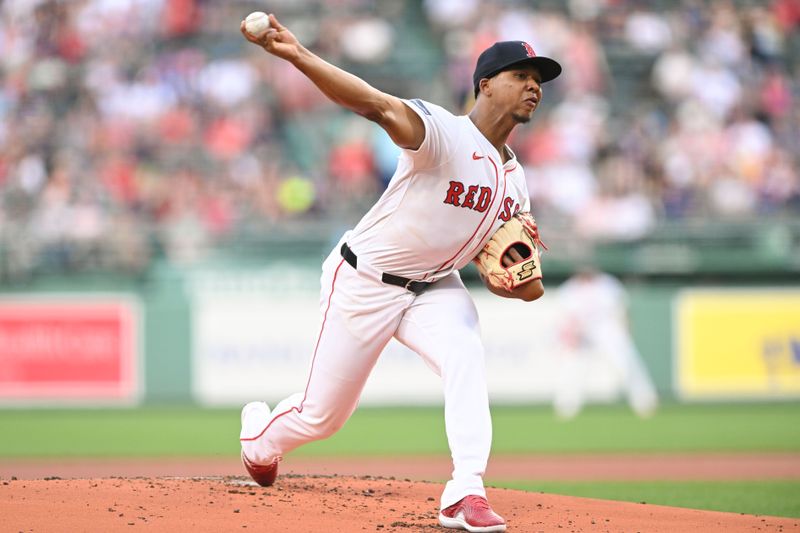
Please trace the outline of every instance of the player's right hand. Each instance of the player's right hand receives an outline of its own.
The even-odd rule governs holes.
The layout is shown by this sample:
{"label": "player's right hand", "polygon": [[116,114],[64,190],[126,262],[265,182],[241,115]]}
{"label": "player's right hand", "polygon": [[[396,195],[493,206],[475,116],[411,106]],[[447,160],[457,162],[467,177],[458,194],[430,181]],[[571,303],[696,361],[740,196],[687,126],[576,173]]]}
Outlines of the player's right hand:
{"label": "player's right hand", "polygon": [[274,14],[269,14],[270,27],[263,36],[257,37],[247,32],[245,26],[245,22],[243,19],[240,25],[240,31],[247,40],[262,47],[268,52],[281,58],[291,61],[298,56],[300,48],[299,42],[293,34],[277,20]]}

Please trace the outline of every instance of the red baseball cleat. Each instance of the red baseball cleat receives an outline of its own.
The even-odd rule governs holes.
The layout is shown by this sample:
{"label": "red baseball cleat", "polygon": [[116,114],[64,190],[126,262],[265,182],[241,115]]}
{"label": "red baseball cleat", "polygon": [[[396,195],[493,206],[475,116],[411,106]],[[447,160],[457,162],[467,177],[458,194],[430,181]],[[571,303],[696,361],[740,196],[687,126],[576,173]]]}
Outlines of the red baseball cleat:
{"label": "red baseball cleat", "polygon": [[506,525],[504,519],[493,511],[486,498],[475,495],[468,495],[457,503],[440,511],[439,521],[442,526],[453,529],[463,529],[475,533],[506,532]]}
{"label": "red baseball cleat", "polygon": [[242,451],[241,454],[241,459],[244,466],[251,477],[257,484],[263,487],[268,487],[274,484],[277,476],[278,468],[278,460],[269,465],[259,465],[251,462]]}

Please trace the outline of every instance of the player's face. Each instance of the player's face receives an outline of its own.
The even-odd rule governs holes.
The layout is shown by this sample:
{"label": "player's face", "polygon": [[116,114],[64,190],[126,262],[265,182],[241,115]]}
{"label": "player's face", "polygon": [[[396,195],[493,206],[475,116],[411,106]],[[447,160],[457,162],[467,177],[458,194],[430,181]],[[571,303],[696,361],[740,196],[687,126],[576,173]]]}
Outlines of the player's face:
{"label": "player's face", "polygon": [[541,76],[533,66],[522,66],[501,72],[496,77],[496,89],[497,103],[506,108],[514,120],[519,123],[525,123],[529,121],[542,99]]}

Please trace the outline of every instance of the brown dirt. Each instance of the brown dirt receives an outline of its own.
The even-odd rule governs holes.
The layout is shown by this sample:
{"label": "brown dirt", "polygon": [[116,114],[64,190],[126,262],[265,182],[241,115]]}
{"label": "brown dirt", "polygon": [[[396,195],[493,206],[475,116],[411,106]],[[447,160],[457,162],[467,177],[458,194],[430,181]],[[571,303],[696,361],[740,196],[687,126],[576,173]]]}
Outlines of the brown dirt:
{"label": "brown dirt", "polygon": [[[275,487],[264,489],[244,478],[237,457],[214,459],[64,459],[0,461],[0,531],[129,531],[136,527],[157,531],[290,531],[294,532],[423,531],[445,530],[437,527],[436,513],[441,485],[413,480],[442,480],[449,477],[448,457],[405,458],[321,459],[290,457],[281,465],[281,476]],[[598,532],[777,532],[800,531],[800,520],[702,511],[489,488],[490,502],[509,521],[509,530],[527,533],[543,531]],[[800,454],[740,455],[711,455],[615,456],[495,456],[490,463],[487,482],[497,479],[623,480],[628,479],[800,479]],[[377,479],[367,474],[387,476]]]}
{"label": "brown dirt", "polygon": [[[487,472],[487,481],[528,479],[569,481],[616,480],[713,480],[800,479],[800,454],[774,453],[770,454],[704,454],[618,455],[614,454],[592,455],[497,455],[492,457]],[[32,479],[56,476],[61,478],[142,477],[165,477],[237,476],[244,472],[237,456],[220,458],[70,459],[30,459],[0,460],[0,478],[18,477]],[[449,479],[451,464],[448,456],[382,458],[378,457],[348,458],[308,458],[300,456],[288,456],[281,466],[281,473],[361,476],[368,475],[438,481]]]}
{"label": "brown dirt", "polygon": [[[437,503],[441,486],[433,483],[402,481],[391,478],[284,476],[272,488],[262,488],[243,478],[139,478],[3,480],[0,486],[0,514],[3,531],[124,531],[129,532],[137,530],[211,532],[239,531],[292,532],[342,532],[377,531],[382,532],[445,531],[437,526]],[[800,531],[800,520],[681,509],[651,505],[598,500],[489,488],[488,495],[495,509],[507,518],[510,531],[530,533],[559,531],[582,532],[698,532],[777,532]]]}

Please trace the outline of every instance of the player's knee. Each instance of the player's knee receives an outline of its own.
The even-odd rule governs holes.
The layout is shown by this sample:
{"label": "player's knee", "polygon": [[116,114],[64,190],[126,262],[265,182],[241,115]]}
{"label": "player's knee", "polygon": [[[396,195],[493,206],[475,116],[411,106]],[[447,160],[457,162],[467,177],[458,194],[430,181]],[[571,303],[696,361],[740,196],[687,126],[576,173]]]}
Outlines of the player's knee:
{"label": "player's knee", "polygon": [[328,422],[326,426],[327,432],[327,436],[333,435],[341,429],[349,417],[340,416],[338,417],[332,417]]}
{"label": "player's knee", "polygon": [[315,417],[315,424],[319,438],[322,439],[327,438],[331,436],[341,429],[349,417],[348,414],[334,410],[330,410]]}

